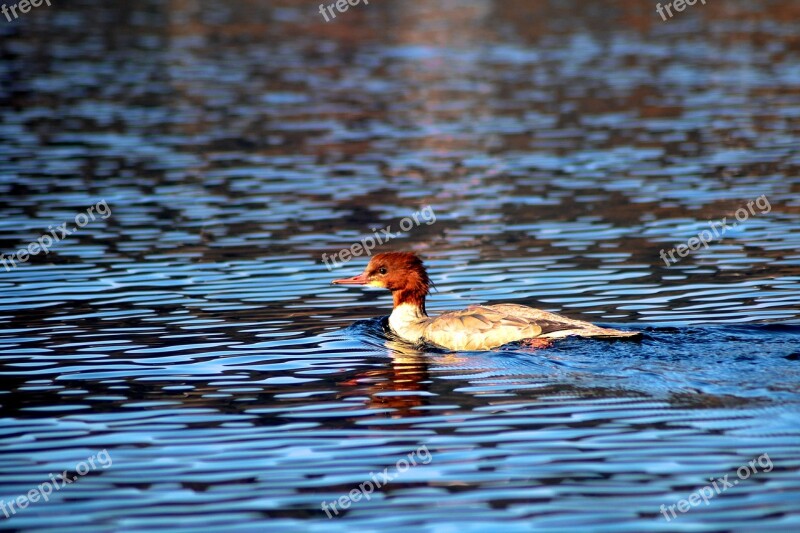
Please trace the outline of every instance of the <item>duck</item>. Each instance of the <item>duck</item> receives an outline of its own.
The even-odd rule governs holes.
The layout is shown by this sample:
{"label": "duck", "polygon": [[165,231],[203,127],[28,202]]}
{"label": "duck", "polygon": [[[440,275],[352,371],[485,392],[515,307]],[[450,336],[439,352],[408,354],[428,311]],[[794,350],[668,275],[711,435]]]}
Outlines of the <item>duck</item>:
{"label": "duck", "polygon": [[560,315],[518,304],[471,305],[466,309],[448,312],[432,317],[426,313],[426,302],[432,283],[422,259],[416,253],[399,251],[379,253],[373,256],[362,273],[350,278],[338,279],[331,282],[336,285],[356,285],[382,288],[391,291],[393,298],[393,309],[387,321],[392,334],[402,340],[417,345],[431,345],[451,351],[486,351],[519,341],[528,346],[540,348],[552,345],[554,340],[572,336],[588,338],[618,339],[639,337],[641,333],[599,327],[588,322],[568,318]]}

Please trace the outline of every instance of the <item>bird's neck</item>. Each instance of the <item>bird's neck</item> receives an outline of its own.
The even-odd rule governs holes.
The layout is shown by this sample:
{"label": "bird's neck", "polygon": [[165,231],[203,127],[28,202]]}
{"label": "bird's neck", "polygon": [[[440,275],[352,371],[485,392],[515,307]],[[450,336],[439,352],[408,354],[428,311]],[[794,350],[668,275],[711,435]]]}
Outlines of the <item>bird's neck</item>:
{"label": "bird's neck", "polygon": [[401,289],[393,292],[393,315],[398,309],[402,308],[404,314],[414,315],[418,318],[427,316],[425,305],[426,291],[411,289]]}
{"label": "bird's neck", "polygon": [[395,334],[407,341],[414,343],[419,341],[423,336],[425,324],[429,321],[425,308],[425,300],[428,290],[427,284],[414,284],[399,290],[393,291],[394,308],[389,318],[389,326]]}

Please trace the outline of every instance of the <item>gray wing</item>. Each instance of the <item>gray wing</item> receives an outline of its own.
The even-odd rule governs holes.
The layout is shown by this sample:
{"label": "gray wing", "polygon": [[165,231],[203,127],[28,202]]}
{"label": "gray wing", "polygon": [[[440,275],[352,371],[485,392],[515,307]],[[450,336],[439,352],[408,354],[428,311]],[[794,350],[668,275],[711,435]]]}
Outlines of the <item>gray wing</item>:
{"label": "gray wing", "polygon": [[427,324],[423,333],[424,338],[434,343],[452,350],[485,350],[497,347],[507,343],[529,338],[533,338],[542,334],[543,328],[525,317],[515,316],[502,309],[498,309],[494,306],[472,306],[466,310],[445,313],[433,319]]}
{"label": "gray wing", "polygon": [[517,304],[498,304],[485,307],[526,319],[542,327],[542,338],[560,338],[572,335],[586,337],[601,337],[612,338],[635,337],[641,336],[640,332],[629,332],[600,327],[585,321],[571,319],[556,314]]}

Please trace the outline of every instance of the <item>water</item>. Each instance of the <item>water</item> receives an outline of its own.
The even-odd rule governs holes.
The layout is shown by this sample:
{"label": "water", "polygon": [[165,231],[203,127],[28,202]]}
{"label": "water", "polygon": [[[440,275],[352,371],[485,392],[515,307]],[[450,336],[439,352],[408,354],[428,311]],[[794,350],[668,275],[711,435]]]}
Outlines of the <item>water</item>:
{"label": "water", "polygon": [[[794,2],[698,4],[664,24],[650,6],[632,2],[417,1],[359,5],[326,24],[312,1],[261,2],[198,1],[51,5],[0,25],[0,214],[0,247],[7,256],[105,199],[110,211],[11,271],[0,268],[0,501],[9,502],[106,449],[112,461],[0,522],[0,529],[26,531],[351,531],[620,530],[787,531],[800,526],[800,251],[799,69]],[[388,226],[395,232],[403,219],[428,206],[434,215],[377,249],[414,249],[424,256],[438,289],[427,303],[432,314],[477,303],[517,302],[643,333],[641,342],[564,341],[537,352],[514,346],[488,353],[420,352],[386,338],[383,320],[392,305],[389,293],[330,285],[330,280],[360,273],[366,256],[329,272],[322,259]],[[764,195],[742,223],[670,267],[658,256],[741,209]],[[322,508],[417,451],[418,464],[329,520]],[[660,511],[725,475],[739,484],[667,522]],[[738,481],[737,469],[758,457],[757,471]]]}

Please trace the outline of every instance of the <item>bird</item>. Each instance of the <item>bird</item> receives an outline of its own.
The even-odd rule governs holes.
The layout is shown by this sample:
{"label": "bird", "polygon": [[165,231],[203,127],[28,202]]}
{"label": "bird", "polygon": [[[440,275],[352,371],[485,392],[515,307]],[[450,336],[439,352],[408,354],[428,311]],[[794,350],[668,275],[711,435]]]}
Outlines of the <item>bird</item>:
{"label": "bird", "polygon": [[331,281],[336,285],[357,285],[383,288],[393,292],[393,309],[387,322],[392,333],[404,341],[417,345],[430,345],[452,351],[485,351],[494,349],[510,343],[520,341],[527,346],[541,348],[551,346],[554,340],[572,336],[591,338],[617,339],[639,337],[640,333],[599,327],[587,322],[576,320],[523,305],[513,304],[473,305],[463,310],[447,312],[433,317],[428,316],[425,303],[432,284],[423,261],[416,253],[404,251],[378,253],[373,256],[364,271],[357,276]]}

